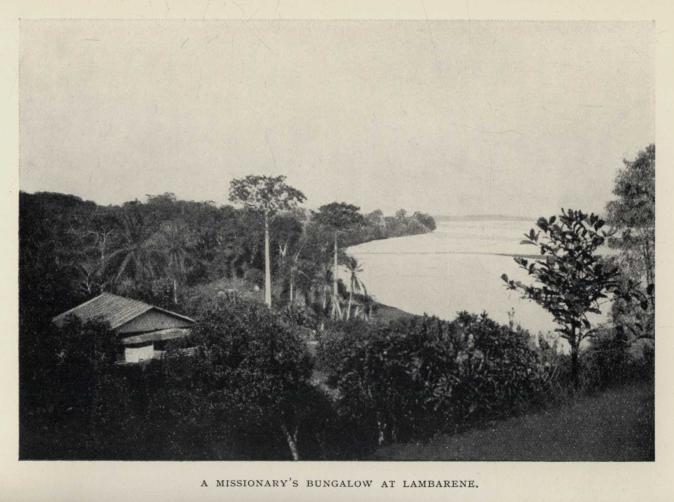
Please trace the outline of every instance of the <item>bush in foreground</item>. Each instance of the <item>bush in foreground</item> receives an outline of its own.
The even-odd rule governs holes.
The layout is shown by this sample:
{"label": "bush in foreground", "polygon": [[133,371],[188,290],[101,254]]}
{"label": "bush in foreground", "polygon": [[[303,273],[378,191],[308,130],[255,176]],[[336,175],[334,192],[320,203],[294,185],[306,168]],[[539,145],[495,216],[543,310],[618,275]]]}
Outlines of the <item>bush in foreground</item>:
{"label": "bush in foreground", "polygon": [[455,430],[468,423],[517,413],[544,402],[548,375],[537,354],[528,344],[529,334],[499,325],[486,317],[462,313],[455,321],[449,322],[430,317],[380,324],[353,322],[337,324],[321,337],[318,353],[321,366],[328,376],[328,383],[339,391],[337,405],[341,415],[359,425],[359,431],[365,434],[372,447],[388,442],[402,441],[431,435],[438,432]]}
{"label": "bush in foreground", "polygon": [[[214,300],[202,307],[191,339],[197,350],[189,357],[177,352],[163,359],[159,365],[161,383],[159,392],[150,397],[149,422],[167,422],[167,430],[193,431],[182,437],[176,438],[171,442],[180,448],[188,437],[206,438],[205,445],[224,443],[234,456],[244,455],[248,458],[279,457],[281,445],[285,445],[286,451],[296,459],[300,456],[299,436],[310,410],[309,405],[312,388],[309,382],[311,364],[304,342],[297,331],[289,329],[265,306],[232,298]],[[208,459],[213,452],[204,450],[203,455]],[[184,452],[171,452],[183,457]]]}

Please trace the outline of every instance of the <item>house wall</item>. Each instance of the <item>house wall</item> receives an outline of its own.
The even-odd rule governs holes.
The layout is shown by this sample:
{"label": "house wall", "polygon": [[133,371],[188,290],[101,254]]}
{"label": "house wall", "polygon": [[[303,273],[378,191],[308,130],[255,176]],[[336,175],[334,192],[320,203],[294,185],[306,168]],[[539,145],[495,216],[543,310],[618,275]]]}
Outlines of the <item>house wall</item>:
{"label": "house wall", "polygon": [[118,334],[125,334],[152,331],[171,328],[188,328],[192,326],[190,322],[167,314],[158,310],[150,310],[123,325],[116,330]]}
{"label": "house wall", "polygon": [[152,342],[151,344],[139,347],[126,347],[124,351],[124,362],[131,363],[137,363],[143,360],[148,360],[154,358],[154,348]]}

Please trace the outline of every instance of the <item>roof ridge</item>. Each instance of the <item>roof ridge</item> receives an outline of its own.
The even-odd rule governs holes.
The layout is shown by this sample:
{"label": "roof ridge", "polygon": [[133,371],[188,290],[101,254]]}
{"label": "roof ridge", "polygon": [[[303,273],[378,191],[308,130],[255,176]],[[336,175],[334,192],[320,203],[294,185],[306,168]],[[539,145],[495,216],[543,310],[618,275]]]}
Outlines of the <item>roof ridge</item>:
{"label": "roof ridge", "polygon": [[194,323],[196,322],[195,320],[185,315],[160,307],[152,305],[149,305],[153,308],[163,312],[167,314],[179,317]]}

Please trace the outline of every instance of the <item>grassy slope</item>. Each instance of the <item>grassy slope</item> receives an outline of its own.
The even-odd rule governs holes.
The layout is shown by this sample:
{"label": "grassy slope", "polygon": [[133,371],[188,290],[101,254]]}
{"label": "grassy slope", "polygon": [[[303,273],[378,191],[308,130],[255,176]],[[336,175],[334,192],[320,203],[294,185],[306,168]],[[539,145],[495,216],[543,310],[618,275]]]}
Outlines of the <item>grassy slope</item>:
{"label": "grassy slope", "polygon": [[395,307],[379,303],[377,303],[376,311],[373,317],[378,320],[385,322],[401,319],[407,319],[412,318],[416,316]]}
{"label": "grassy slope", "polygon": [[452,436],[440,436],[425,444],[405,444],[388,446],[377,451],[371,459],[380,460],[473,460],[496,461],[500,460],[523,461],[635,461],[654,460],[654,398],[652,386],[642,384],[609,390],[600,395],[580,398],[567,406],[497,422],[484,429],[470,431]]}

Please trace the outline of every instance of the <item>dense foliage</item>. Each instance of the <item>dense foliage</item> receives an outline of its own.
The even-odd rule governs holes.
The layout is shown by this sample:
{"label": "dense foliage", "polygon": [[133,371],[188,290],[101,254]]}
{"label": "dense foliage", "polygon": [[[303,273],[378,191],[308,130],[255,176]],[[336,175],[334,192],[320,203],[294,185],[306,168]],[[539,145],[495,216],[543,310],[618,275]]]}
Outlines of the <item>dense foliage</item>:
{"label": "dense foliage", "polygon": [[[227,290],[227,282],[253,290],[264,285],[264,220],[251,208],[218,207],[211,203],[178,200],[172,193],[149,197],[145,203],[134,201],[118,206],[100,206],[71,195],[48,193],[27,194],[20,193],[20,310],[49,318],[105,290],[174,309],[182,305],[193,294],[190,290],[219,280]],[[269,220],[271,267],[275,275],[273,291],[277,303],[306,305],[323,309],[324,286],[332,287],[333,229],[313,219],[311,211],[281,211]],[[342,247],[403,233],[427,232],[432,230],[413,217],[393,222],[376,211],[367,216],[359,215],[358,223],[339,233]],[[347,302],[346,288],[342,284],[340,302]],[[340,262],[347,258],[340,252]]]}
{"label": "dense foliage", "polygon": [[[191,355],[185,356],[179,352],[166,358],[159,363],[163,377],[157,394],[151,397],[151,413],[162,419],[174,414],[184,419],[189,418],[200,427],[206,428],[213,444],[220,444],[226,437],[230,451],[246,451],[257,445],[277,445],[284,442],[294,458],[299,458],[299,433],[309,409],[313,389],[310,385],[311,365],[304,341],[297,332],[286,327],[272,312],[258,304],[238,300],[234,298],[216,299],[203,306],[199,315],[199,322],[191,337],[196,349]],[[185,407],[185,403],[193,401],[200,404]]]}
{"label": "dense foliage", "polygon": [[278,176],[274,177],[249,175],[243,178],[231,180],[229,197],[231,201],[240,203],[245,207],[261,214],[264,226],[264,245],[265,275],[264,287],[265,303],[271,307],[272,301],[270,241],[270,231],[269,227],[271,218],[280,211],[290,211],[296,208],[307,199],[303,193],[285,182],[285,176]]}
{"label": "dense foliage", "polygon": [[[177,341],[164,358],[141,365],[115,365],[116,339],[104,324],[81,323],[74,317],[61,329],[53,326],[41,334],[40,343],[29,349],[39,361],[22,391],[24,399],[22,441],[22,456],[33,458],[176,458],[211,459],[234,458],[299,458],[306,435],[307,451],[311,452],[313,437],[320,422],[320,401],[326,399],[310,384],[311,364],[304,340],[275,314],[257,303],[222,297],[203,306],[192,340]],[[186,353],[184,345],[193,346]]]}
{"label": "dense foliage", "polygon": [[337,325],[320,340],[319,359],[331,385],[339,391],[337,405],[341,415],[360,424],[359,431],[365,435],[364,440],[374,445],[423,437],[442,431],[453,431],[471,422],[511,415],[542,403],[547,389],[547,371],[540,362],[537,353],[530,347],[528,333],[496,324],[487,317],[463,313],[453,322],[442,321],[431,316],[384,324],[367,323],[359,321]]}
{"label": "dense foliage", "polygon": [[617,302],[612,312],[614,324],[624,326],[631,339],[654,339],[655,331],[655,145],[651,144],[644,150],[639,152],[633,161],[624,160],[624,168],[618,172],[613,192],[617,198],[607,204],[607,222],[612,230],[608,240],[609,246],[619,251],[613,258],[622,271],[625,279],[637,282],[648,299],[648,308],[644,311],[627,309],[623,302]]}
{"label": "dense foliage", "polygon": [[[305,382],[310,370],[298,332],[329,314],[333,298],[327,293],[332,285],[332,229],[312,219],[311,212],[291,211],[277,213],[269,222],[271,264],[275,271],[274,295],[280,303],[276,313],[260,307],[264,260],[263,246],[264,224],[253,209],[177,200],[172,194],[148,196],[146,203],[135,201],[118,206],[103,206],[68,195],[50,193],[20,194],[20,395],[22,456],[33,458],[287,458],[293,455],[320,458],[351,454],[347,442],[335,440],[344,424],[335,421],[327,395]],[[115,336],[103,325],[81,325],[75,320],[59,331],[51,322],[51,318],[103,291],[113,292],[193,315],[200,321],[194,335],[198,355],[188,358],[178,356],[136,367],[114,365]],[[388,235],[384,227],[363,218],[342,237],[349,245]],[[372,300],[338,281],[339,302],[350,305],[348,312],[372,312]],[[294,406],[298,402],[315,404],[311,409]],[[241,359],[239,367],[229,366],[232,357]],[[229,350],[230,359],[215,358]],[[238,346],[222,346],[239,340]],[[238,394],[222,389],[240,389]]]}
{"label": "dense foliage", "polygon": [[[197,318],[199,323],[189,340],[175,341],[164,358],[141,365],[115,365],[115,338],[103,323],[82,323],[73,317],[61,328],[44,326],[37,343],[26,348],[32,371],[22,387],[21,458],[110,459],[360,459],[385,443],[424,439],[443,432],[451,433],[488,421],[534,410],[560,400],[570,378],[570,358],[540,338],[538,345],[522,328],[499,325],[487,317],[462,313],[452,322],[424,316],[384,323],[359,320],[330,322],[320,335],[315,364],[308,352],[303,317],[270,311],[260,304],[229,296],[203,303]],[[635,361],[626,356],[626,338],[601,337],[583,355],[583,383],[588,391],[637,378],[652,378],[652,358]]]}
{"label": "dense foliage", "polygon": [[616,178],[613,193],[617,198],[607,204],[607,223],[615,230],[609,239],[609,245],[621,251],[620,258],[626,269],[635,277],[643,278],[645,284],[655,284],[655,145],[651,144],[644,150],[639,152],[633,161],[624,160],[624,168],[620,170]]}
{"label": "dense foliage", "polygon": [[[338,275],[339,257],[339,233],[351,228],[364,225],[365,220],[360,213],[360,208],[351,204],[334,202],[320,207],[314,214],[313,218],[316,223],[332,231],[334,236],[332,275],[333,282],[332,295],[331,318],[337,319],[343,316],[339,300]],[[349,304],[348,309],[345,315],[348,318],[350,314],[352,294],[349,297]],[[355,268],[351,271],[355,274]],[[353,285],[353,274],[351,284]]]}
{"label": "dense foliage", "polygon": [[22,348],[22,366],[29,364],[29,372],[24,366],[21,387],[20,454],[22,458],[123,458],[133,455],[134,423],[126,382],[114,364],[117,347],[115,338],[106,326],[97,322],[82,323],[73,317],[60,329],[48,324],[40,327]]}
{"label": "dense foliage", "polygon": [[[82,324],[73,318],[61,330],[52,326],[34,355],[44,357],[24,391],[26,417],[22,422],[22,458],[284,459],[361,458],[382,443],[424,437],[443,431],[454,431],[475,422],[518,413],[542,404],[550,384],[550,371],[530,345],[528,333],[496,324],[485,316],[461,314],[453,323],[427,317],[378,324],[359,320],[332,322],[320,338],[316,374],[300,324],[284,315],[278,315],[259,304],[234,297],[216,299],[203,305],[198,316],[198,325],[189,341],[176,342],[164,358],[141,365],[114,365],[115,339],[105,325],[93,323]],[[319,373],[327,376],[319,386],[315,380]]]}

